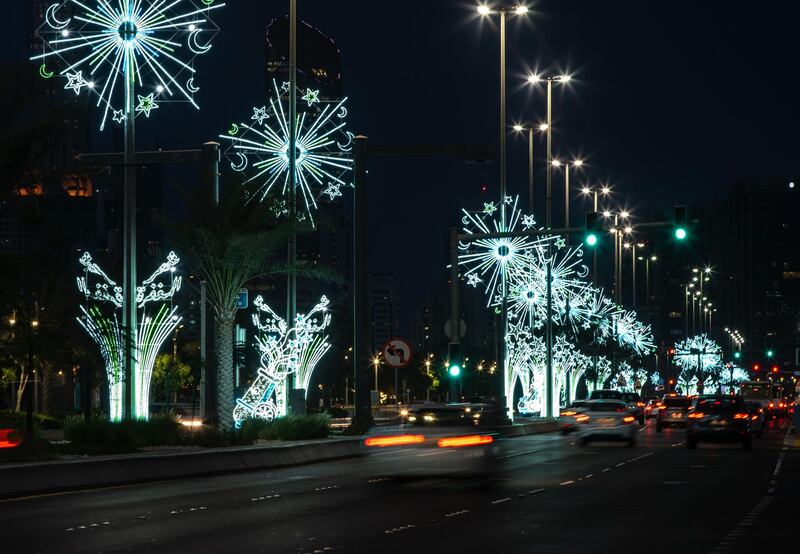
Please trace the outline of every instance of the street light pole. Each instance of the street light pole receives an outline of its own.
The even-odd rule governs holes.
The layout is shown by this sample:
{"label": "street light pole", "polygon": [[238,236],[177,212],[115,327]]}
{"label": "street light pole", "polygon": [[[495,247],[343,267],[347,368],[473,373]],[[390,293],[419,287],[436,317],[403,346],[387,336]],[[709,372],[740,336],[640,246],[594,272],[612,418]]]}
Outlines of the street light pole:
{"label": "street light pole", "polygon": [[[297,0],[290,0],[290,7],[289,24],[290,28],[289,63],[289,81],[290,85],[289,98],[289,146],[288,151],[289,191],[288,214],[290,225],[294,226],[296,222],[296,184],[297,95],[297,46],[296,42],[297,34]],[[287,276],[287,324],[294,328],[297,310],[297,276],[295,271],[297,251],[296,232],[292,227],[288,241],[288,251],[287,260],[289,268]],[[288,389],[293,388],[294,380],[299,378],[299,373],[295,372],[294,375],[287,376],[284,386]],[[290,401],[288,405],[290,410],[293,408]]]}
{"label": "street light pole", "polygon": [[532,124],[528,129],[528,186],[529,190],[528,199],[528,213],[533,215],[534,209],[534,130]]}

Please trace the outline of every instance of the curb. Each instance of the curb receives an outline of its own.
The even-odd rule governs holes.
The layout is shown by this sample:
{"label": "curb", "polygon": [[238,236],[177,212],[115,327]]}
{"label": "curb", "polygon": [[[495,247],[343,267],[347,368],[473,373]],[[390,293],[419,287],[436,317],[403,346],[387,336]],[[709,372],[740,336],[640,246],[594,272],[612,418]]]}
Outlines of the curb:
{"label": "curb", "polygon": [[260,446],[223,448],[200,452],[165,453],[148,453],[123,456],[110,456],[87,459],[12,465],[0,468],[0,498],[5,499],[31,495],[112,486],[249,471],[260,469],[286,467],[358,456],[362,454],[360,450],[361,438],[349,438],[320,442],[311,442],[282,446]]}

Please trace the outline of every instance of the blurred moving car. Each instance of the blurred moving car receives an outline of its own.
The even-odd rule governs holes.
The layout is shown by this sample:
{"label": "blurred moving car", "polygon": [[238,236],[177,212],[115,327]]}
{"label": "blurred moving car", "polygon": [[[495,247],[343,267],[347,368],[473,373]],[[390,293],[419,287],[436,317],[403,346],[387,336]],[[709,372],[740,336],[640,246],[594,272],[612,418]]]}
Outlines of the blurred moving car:
{"label": "blurred moving car", "polygon": [[587,400],[581,414],[576,415],[578,444],[583,447],[591,441],[613,440],[626,442],[628,446],[635,446],[638,429],[636,418],[630,413],[627,404],[620,400]]}
{"label": "blurred moving car", "polygon": [[702,395],[697,398],[688,414],[687,438],[686,442],[687,448],[694,449],[700,441],[741,441],[743,449],[748,450],[752,448],[752,416],[742,398],[737,396],[719,395]]}
{"label": "blurred moving car", "polygon": [[687,422],[687,416],[691,401],[688,397],[682,396],[670,396],[663,397],[662,403],[662,407],[658,409],[656,424],[656,431],[660,433],[664,427],[686,426]]}
{"label": "blurred moving car", "polygon": [[637,420],[640,425],[644,425],[645,419],[645,411],[644,413],[645,404],[642,400],[639,394],[627,392],[622,393],[623,398],[632,414]]}
{"label": "blurred moving car", "polygon": [[426,405],[409,410],[405,423],[392,430],[376,429],[363,443],[368,454],[373,454],[369,471],[382,477],[428,477],[465,475],[487,478],[496,471],[500,450],[499,436],[493,426],[492,407],[488,405],[476,405],[450,404],[446,405]]}
{"label": "blurred moving car", "polygon": [[757,402],[750,402],[744,401],[745,406],[750,418],[751,433],[757,438],[761,438],[763,434],[763,430],[766,422],[766,416],[765,411],[761,404]]}
{"label": "blurred moving car", "polygon": [[587,400],[578,400],[561,410],[559,422],[560,424],[560,432],[562,435],[566,435],[577,430],[577,422],[576,418],[582,414],[587,405]]}
{"label": "blurred moving car", "polygon": [[645,407],[645,417],[648,419],[657,417],[658,411],[663,405],[660,399],[650,399]]}
{"label": "blurred moving car", "polygon": [[21,443],[21,438],[19,434],[15,429],[8,428],[0,429],[0,449],[13,448],[18,447]]}

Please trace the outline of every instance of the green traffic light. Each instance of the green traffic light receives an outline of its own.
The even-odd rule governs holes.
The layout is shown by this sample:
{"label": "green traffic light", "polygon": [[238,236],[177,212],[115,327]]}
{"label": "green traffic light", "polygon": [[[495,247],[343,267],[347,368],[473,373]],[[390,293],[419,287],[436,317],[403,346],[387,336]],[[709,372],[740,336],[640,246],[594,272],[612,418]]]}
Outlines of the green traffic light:
{"label": "green traffic light", "polygon": [[734,358],[736,359],[740,359],[741,357],[741,352],[735,352],[734,354]]}
{"label": "green traffic light", "polygon": [[774,351],[770,349],[771,350],[767,350],[766,355],[770,358],[774,356]]}
{"label": "green traffic light", "polygon": [[598,241],[598,236],[592,233],[587,235],[585,241],[588,246],[592,246],[592,247],[596,245]]}
{"label": "green traffic light", "polygon": [[461,369],[459,365],[455,364],[451,365],[448,369],[449,373],[452,377],[457,377],[461,374]]}
{"label": "green traffic light", "polygon": [[679,227],[675,229],[675,237],[679,240],[685,240],[687,236],[687,230],[681,227]]}

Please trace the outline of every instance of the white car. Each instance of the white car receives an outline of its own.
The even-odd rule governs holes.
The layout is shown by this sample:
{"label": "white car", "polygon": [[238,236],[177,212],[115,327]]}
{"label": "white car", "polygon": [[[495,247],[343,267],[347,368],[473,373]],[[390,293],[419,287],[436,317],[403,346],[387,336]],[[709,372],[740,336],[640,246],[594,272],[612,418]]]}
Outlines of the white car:
{"label": "white car", "polygon": [[579,446],[584,446],[591,441],[613,440],[626,442],[628,446],[634,446],[639,428],[635,417],[630,411],[624,401],[606,400],[588,400],[585,404],[580,414],[576,416],[577,429],[576,434]]}

